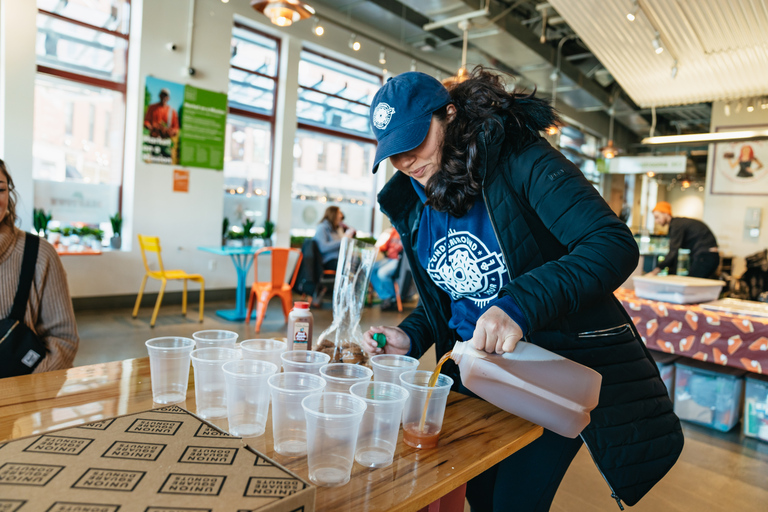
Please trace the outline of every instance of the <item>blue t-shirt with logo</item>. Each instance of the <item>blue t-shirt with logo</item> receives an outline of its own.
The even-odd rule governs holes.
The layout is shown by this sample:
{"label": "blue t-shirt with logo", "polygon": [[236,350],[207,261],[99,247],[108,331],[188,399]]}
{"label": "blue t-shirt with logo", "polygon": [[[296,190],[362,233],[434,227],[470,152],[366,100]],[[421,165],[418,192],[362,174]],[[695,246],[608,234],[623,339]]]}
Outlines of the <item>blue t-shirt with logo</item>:
{"label": "blue t-shirt with logo", "polygon": [[[472,338],[477,320],[490,306],[497,306],[504,311],[526,332],[528,326],[520,309],[511,296],[498,297],[499,290],[509,282],[509,275],[484,202],[479,197],[470,210],[460,218],[456,218],[448,213],[438,212],[426,205],[423,210],[416,249],[420,263],[427,271],[434,283],[450,295],[452,315],[448,325],[457,332],[463,341]],[[411,178],[414,187],[422,202],[427,202],[424,186]]]}

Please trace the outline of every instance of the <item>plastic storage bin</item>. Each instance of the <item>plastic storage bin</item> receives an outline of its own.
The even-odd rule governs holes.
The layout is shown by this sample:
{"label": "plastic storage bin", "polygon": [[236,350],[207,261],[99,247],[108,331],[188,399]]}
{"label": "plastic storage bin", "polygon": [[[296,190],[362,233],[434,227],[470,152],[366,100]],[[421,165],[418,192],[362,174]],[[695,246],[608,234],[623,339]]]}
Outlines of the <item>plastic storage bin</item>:
{"label": "plastic storage bin", "polygon": [[745,380],[745,392],[743,426],[743,431],[746,436],[757,438],[768,442],[768,376],[753,374],[748,374]]}
{"label": "plastic storage bin", "polygon": [[725,282],[717,280],[674,275],[665,276],[639,276],[633,277],[633,281],[636,295],[641,298],[681,304],[707,302],[717,299]]}
{"label": "plastic storage bin", "polygon": [[652,356],[659,370],[662,379],[668,391],[670,398],[674,400],[675,370],[674,362],[680,358],[676,355],[658,351],[650,350]]}
{"label": "plastic storage bin", "polygon": [[685,362],[675,361],[676,369],[674,399],[674,411],[681,419],[693,422],[725,432],[731,430],[739,420],[741,402],[745,371],[734,368],[711,365],[687,358]]}

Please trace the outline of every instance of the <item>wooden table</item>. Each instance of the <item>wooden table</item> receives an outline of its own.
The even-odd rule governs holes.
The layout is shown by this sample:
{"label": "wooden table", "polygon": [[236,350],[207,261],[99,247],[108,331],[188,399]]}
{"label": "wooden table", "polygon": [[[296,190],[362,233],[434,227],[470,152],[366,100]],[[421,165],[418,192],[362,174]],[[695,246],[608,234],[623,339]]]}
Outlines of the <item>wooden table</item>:
{"label": "wooden table", "polygon": [[[393,465],[386,468],[370,470],[354,463],[351,482],[341,487],[317,489],[316,511],[414,511],[426,506],[541,436],[541,427],[507,413],[486,402],[451,392],[437,449],[419,450],[408,447],[400,438]],[[65,370],[0,380],[0,442],[121,415],[143,411],[153,407],[148,357],[86,366]],[[274,453],[270,417],[265,435],[248,442],[253,448],[308,480],[306,457],[291,459]],[[178,405],[195,412],[193,372],[190,372],[190,386],[186,402]],[[226,420],[215,420],[214,424],[226,430]]]}

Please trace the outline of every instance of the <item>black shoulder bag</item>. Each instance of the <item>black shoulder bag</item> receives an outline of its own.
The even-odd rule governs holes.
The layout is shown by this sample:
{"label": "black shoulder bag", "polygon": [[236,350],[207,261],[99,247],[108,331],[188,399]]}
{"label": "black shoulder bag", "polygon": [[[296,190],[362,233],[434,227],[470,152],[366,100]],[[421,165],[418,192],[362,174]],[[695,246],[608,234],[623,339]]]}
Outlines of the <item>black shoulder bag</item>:
{"label": "black shoulder bag", "polygon": [[0,321],[0,378],[29,374],[36,368],[48,352],[45,345],[32,330],[25,324],[24,319],[34,275],[39,246],[39,237],[26,232],[26,240],[21,269],[19,283],[10,315],[6,318]]}

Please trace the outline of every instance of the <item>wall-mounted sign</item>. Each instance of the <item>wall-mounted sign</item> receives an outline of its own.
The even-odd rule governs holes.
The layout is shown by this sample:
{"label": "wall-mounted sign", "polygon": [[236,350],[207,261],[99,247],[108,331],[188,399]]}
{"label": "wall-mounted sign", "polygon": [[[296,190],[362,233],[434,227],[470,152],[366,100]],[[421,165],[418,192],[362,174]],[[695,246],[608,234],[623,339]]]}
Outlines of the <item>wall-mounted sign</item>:
{"label": "wall-mounted sign", "polygon": [[145,86],[142,152],[144,162],[200,167],[219,170],[223,169],[226,126],[227,95],[163,80],[147,76]]}
{"label": "wall-mounted sign", "polygon": [[651,172],[658,174],[684,174],[686,170],[687,157],[684,155],[675,155],[673,156],[631,156],[617,157],[610,160],[609,171],[612,174],[641,174]]}
{"label": "wall-mounted sign", "polygon": [[177,170],[179,169],[173,171],[173,192],[189,192],[189,178],[190,174],[188,170]]}

